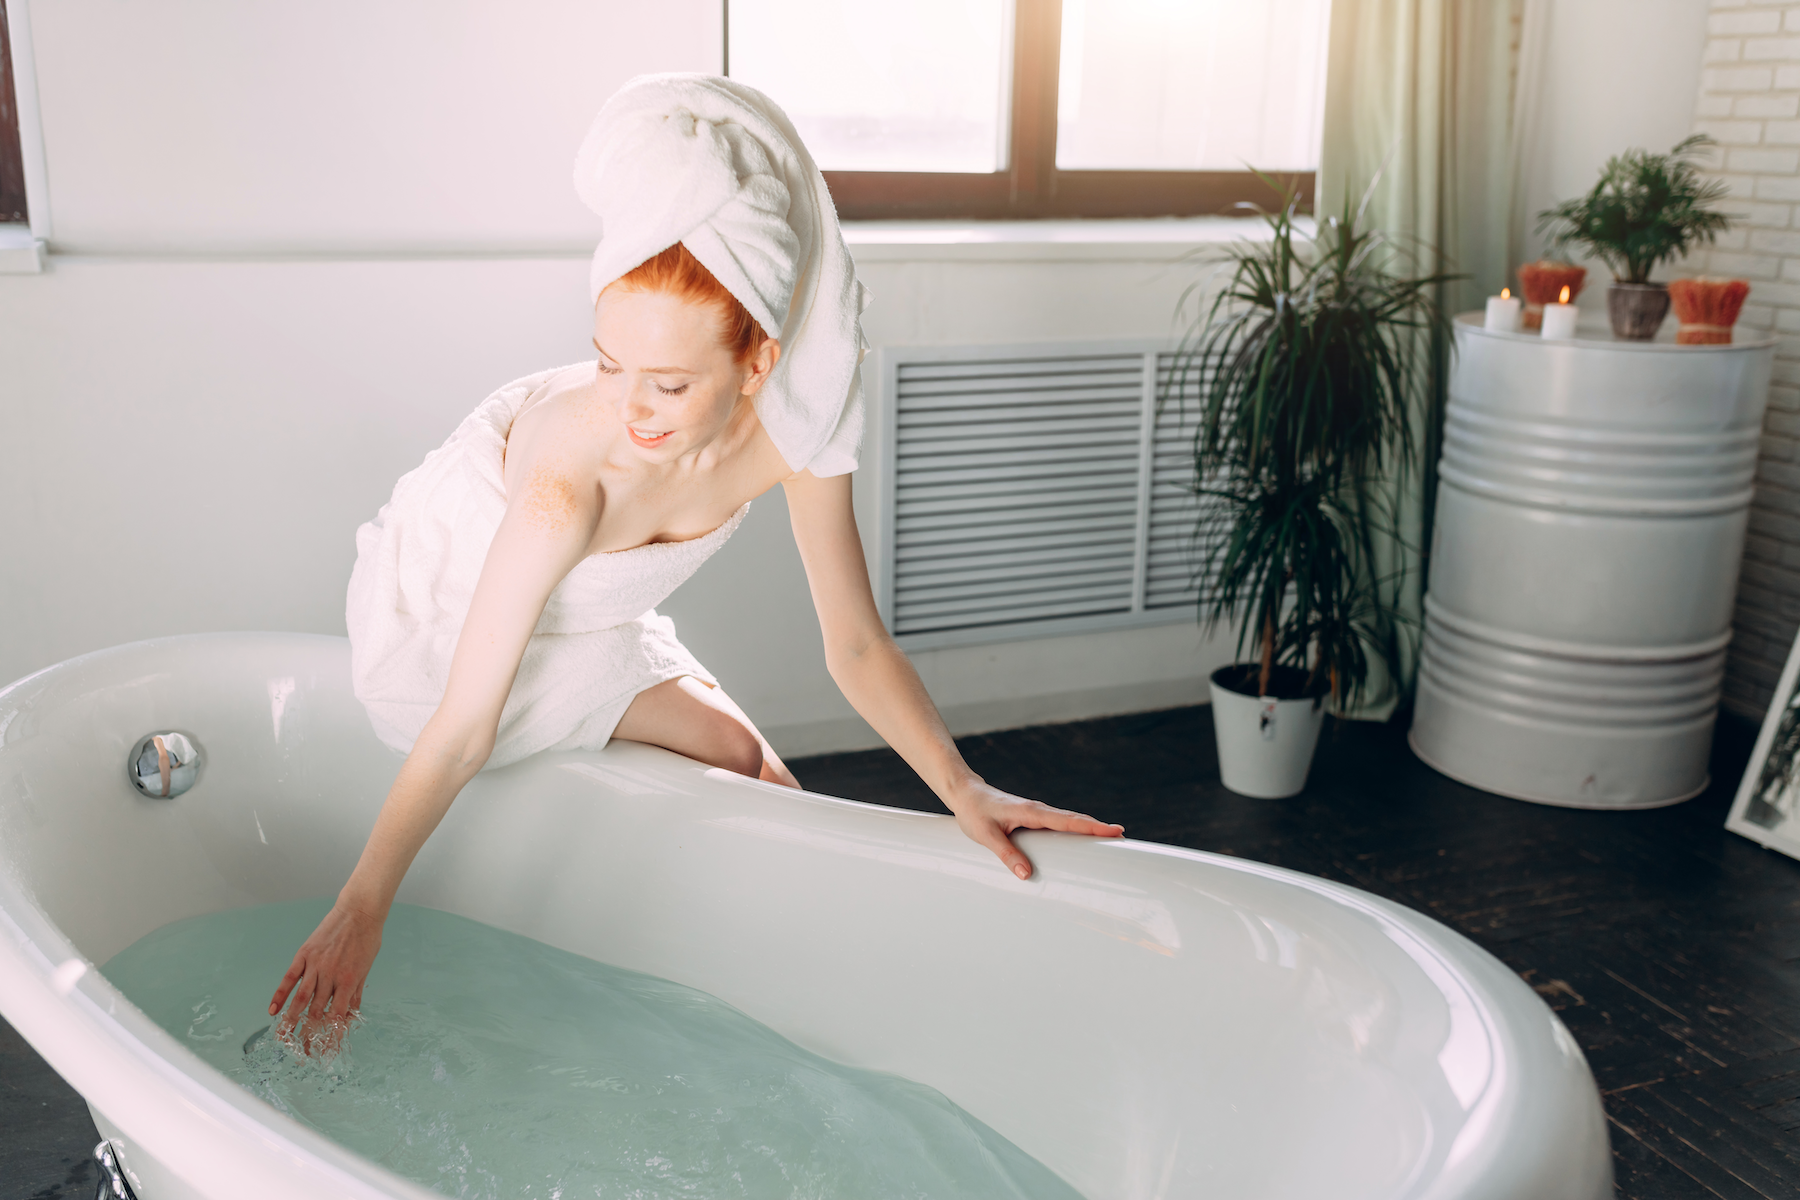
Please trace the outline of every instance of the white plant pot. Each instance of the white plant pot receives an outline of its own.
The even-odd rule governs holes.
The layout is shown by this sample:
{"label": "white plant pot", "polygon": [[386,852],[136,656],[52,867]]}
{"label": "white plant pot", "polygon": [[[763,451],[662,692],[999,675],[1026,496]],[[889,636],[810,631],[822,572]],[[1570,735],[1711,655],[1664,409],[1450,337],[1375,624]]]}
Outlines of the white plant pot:
{"label": "white plant pot", "polygon": [[1213,716],[1222,781],[1232,792],[1256,798],[1285,798],[1303,790],[1325,715],[1324,703],[1312,699],[1284,700],[1271,697],[1248,697],[1220,685],[1218,676],[1243,669],[1234,665],[1215,672],[1210,681]]}

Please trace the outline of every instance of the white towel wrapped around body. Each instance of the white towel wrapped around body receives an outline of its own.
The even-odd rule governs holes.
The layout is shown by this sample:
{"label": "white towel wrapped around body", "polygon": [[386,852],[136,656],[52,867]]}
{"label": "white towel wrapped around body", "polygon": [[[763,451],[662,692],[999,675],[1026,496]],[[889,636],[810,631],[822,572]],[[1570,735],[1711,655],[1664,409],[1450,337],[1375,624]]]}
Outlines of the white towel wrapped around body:
{"label": "white towel wrapped around body", "polygon": [[[357,532],[358,557],[349,585],[346,616],[351,642],[353,686],[383,742],[407,752],[444,696],[449,666],[488,549],[506,508],[503,456],[508,432],[526,400],[563,368],[531,375],[500,388],[458,426],[446,442],[397,483],[387,505]],[[717,682],[676,638],[673,624],[653,609],[728,539],[749,509],[746,503],[724,525],[699,538],[591,556],[581,561],[552,593],[526,650],[500,721],[497,742],[486,766],[499,767],[544,749],[600,748],[639,691],[682,675]]]}
{"label": "white towel wrapped around body", "polygon": [[[725,78],[702,75],[656,75],[634,78],[609,100],[596,118],[576,158],[575,188],[603,220],[590,274],[593,296],[637,266],[679,242],[782,344],[777,366],[753,398],[758,419],[789,468],[825,477],[855,470],[865,418],[858,367],[866,349],[859,318],[868,298],[856,275],[822,176],[785,115],[761,93]],[[390,501],[357,535],[358,556],[346,601],[355,690],[384,742],[408,751],[443,697],[450,663],[483,563],[506,506],[503,457],[508,431],[529,395],[557,372],[544,372],[504,386],[468,417],[443,446],[397,483]],[[716,682],[676,639],[672,624],[653,609],[731,535],[749,504],[704,538],[588,557],[555,589],[529,643],[502,715],[490,768],[544,749],[602,746],[638,692],[681,674]]]}

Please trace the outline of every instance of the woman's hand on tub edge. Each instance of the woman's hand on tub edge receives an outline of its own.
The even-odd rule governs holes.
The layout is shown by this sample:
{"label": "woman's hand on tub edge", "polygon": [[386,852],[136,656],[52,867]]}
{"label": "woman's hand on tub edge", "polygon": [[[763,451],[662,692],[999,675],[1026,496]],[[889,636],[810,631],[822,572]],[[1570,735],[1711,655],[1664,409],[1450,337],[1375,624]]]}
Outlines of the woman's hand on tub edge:
{"label": "woman's hand on tub edge", "polygon": [[335,1050],[361,1002],[364,983],[379,950],[384,920],[379,916],[345,904],[341,897],[298,951],[271,1000],[269,1015],[276,1015],[291,998],[291,1005],[278,1023],[276,1035],[306,1053]]}
{"label": "woman's hand on tub edge", "polygon": [[1122,825],[1105,823],[1086,815],[1056,808],[1002,791],[976,778],[960,787],[949,805],[961,829],[970,839],[991,850],[1013,874],[1023,881],[1033,874],[1032,864],[1008,836],[1019,829],[1044,829],[1101,837],[1120,837],[1123,833]]}

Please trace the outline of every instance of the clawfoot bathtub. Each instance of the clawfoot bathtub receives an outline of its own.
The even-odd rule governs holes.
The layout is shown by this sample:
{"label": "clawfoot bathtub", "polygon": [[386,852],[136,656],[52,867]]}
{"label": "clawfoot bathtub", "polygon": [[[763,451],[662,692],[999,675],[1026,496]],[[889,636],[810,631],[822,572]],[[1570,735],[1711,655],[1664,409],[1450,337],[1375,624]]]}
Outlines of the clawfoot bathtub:
{"label": "clawfoot bathtub", "polygon": [[[1039,874],[1021,884],[945,819],[788,791],[623,743],[601,753],[544,755],[476,778],[413,866],[399,899],[460,914],[594,958],[707,990],[818,1054],[931,1084],[1096,1200],[1172,1198],[1610,1198],[1608,1138],[1594,1082],[1576,1044],[1539,998],[1497,960],[1439,923],[1357,890],[1255,863],[1144,843],[1025,834]],[[333,894],[350,870],[400,759],[376,740],[349,689],[347,642],[303,635],[235,634],[172,638],[101,651],[40,672],[0,692],[0,1011],[87,1100],[140,1200],[428,1196],[432,1194],[294,1122],[220,1075],[139,1013],[93,966],[164,923],[228,907]],[[192,789],[167,799],[140,793],[125,769],[144,736],[164,730],[188,735],[201,755]]]}

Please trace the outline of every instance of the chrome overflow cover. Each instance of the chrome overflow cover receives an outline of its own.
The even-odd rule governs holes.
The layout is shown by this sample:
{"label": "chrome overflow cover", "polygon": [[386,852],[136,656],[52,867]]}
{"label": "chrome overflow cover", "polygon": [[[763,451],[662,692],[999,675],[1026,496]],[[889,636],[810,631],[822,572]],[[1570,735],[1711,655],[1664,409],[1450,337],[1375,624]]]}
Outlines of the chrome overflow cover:
{"label": "chrome overflow cover", "polygon": [[163,732],[146,736],[137,745],[128,762],[128,773],[133,783],[141,793],[156,798],[173,798],[189,790],[196,782],[200,764],[200,756],[192,740],[179,732]]}

